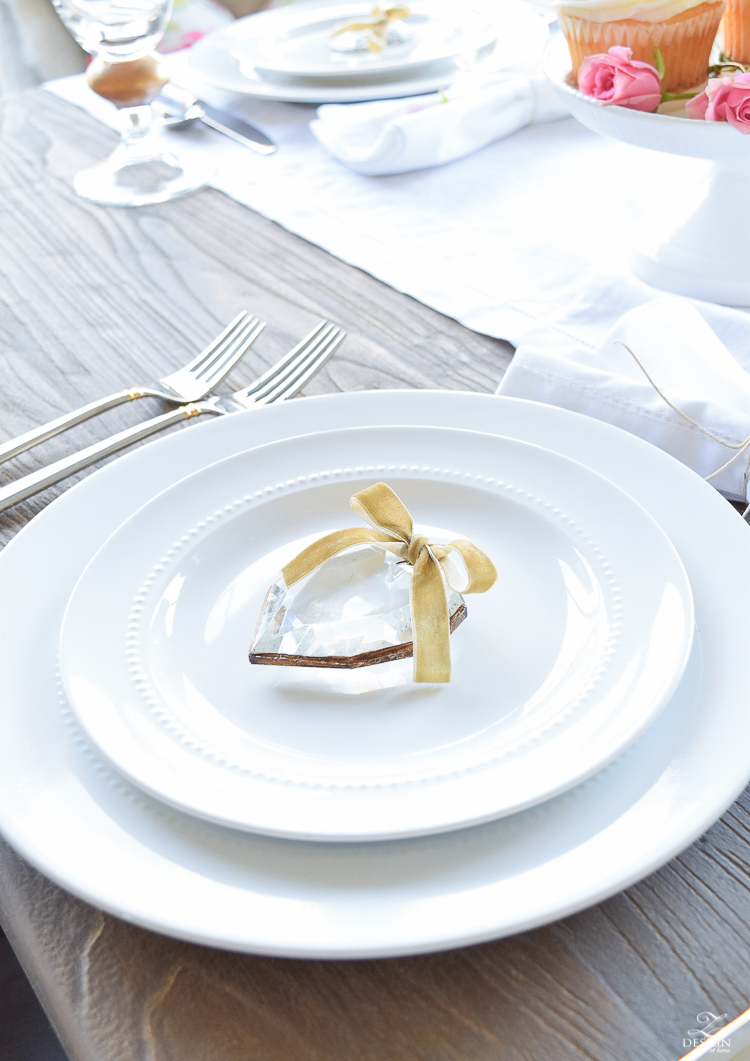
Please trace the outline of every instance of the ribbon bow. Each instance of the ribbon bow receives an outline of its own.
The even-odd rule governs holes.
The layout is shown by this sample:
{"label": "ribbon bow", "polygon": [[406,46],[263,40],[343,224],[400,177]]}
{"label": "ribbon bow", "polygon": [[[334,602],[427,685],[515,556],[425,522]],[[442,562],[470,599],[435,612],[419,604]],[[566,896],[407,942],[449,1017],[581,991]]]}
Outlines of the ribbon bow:
{"label": "ribbon bow", "polygon": [[389,22],[409,17],[410,11],[408,7],[395,7],[382,10],[376,5],[372,10],[370,18],[365,21],[349,23],[334,30],[330,36],[334,37],[348,31],[355,31],[370,30],[370,36],[368,44],[368,51],[380,52],[387,43],[387,28]]}
{"label": "ribbon bow", "polygon": [[403,503],[391,488],[381,481],[353,495],[350,500],[353,510],[373,528],[346,528],[324,536],[303,550],[281,570],[287,586],[291,586],[331,557],[348,548],[365,543],[374,543],[399,556],[414,567],[410,588],[415,682],[444,683],[450,681],[450,619],[446,586],[460,593],[486,592],[494,583],[498,574],[489,558],[468,540],[461,539],[445,544],[433,544],[425,536],[414,533],[412,517]]}

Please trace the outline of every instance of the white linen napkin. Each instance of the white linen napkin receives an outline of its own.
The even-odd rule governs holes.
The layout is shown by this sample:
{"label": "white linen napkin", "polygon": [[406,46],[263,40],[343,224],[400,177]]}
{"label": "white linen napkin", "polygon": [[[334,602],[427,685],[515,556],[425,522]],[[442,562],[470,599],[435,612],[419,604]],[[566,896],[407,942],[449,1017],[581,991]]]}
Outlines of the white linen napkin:
{"label": "white linen napkin", "polygon": [[446,92],[402,99],[343,105],[323,105],[309,126],[322,145],[336,158],[357,172],[369,176],[395,174],[441,165],[463,157],[530,124],[554,121],[570,116],[546,77],[515,74],[478,87],[472,81],[468,91],[459,86]]}
{"label": "white linen napkin", "polygon": [[[750,375],[742,369],[693,305],[684,299],[671,296],[654,299],[619,318],[597,352],[572,351],[563,357],[530,345],[519,347],[498,390],[500,394],[536,400],[586,414],[629,431],[669,452],[704,477],[710,476],[736,455],[731,464],[710,482],[725,494],[736,499],[747,500],[750,447],[740,448],[750,437]],[[649,381],[635,359],[617,340],[626,343],[653,381]],[[701,427],[695,427],[678,410]]]}

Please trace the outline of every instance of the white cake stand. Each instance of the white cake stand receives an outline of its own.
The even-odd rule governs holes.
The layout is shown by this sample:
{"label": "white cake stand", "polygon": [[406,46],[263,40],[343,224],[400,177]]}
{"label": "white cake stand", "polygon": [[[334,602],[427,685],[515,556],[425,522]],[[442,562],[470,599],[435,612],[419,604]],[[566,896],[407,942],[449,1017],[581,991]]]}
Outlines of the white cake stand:
{"label": "white cake stand", "polygon": [[566,41],[562,35],[554,36],[545,53],[545,71],[575,118],[596,133],[644,148],[713,161],[710,173],[696,186],[670,190],[668,200],[643,219],[631,260],[632,272],[650,284],[678,294],[729,305],[750,306],[750,134],[744,135],[726,123],[693,120],[679,114],[649,113],[604,104],[573,89],[565,80],[572,67]]}

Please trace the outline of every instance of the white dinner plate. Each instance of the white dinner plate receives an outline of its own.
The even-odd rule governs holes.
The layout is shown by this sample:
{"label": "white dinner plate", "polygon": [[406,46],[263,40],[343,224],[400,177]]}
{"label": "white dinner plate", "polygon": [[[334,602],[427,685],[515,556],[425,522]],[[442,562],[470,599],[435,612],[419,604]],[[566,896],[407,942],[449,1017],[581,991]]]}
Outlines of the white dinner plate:
{"label": "white dinner plate", "polygon": [[[262,73],[246,53],[256,35],[257,21],[276,14],[272,11],[239,19],[226,28],[207,35],[189,49],[189,62],[193,69],[207,82],[220,88],[257,98],[296,103],[339,103],[407,97],[433,92],[450,85],[467,72],[467,63],[462,60],[449,60],[436,66],[418,67],[407,72],[384,72],[366,83],[341,84],[335,79],[325,81],[301,78],[291,79]],[[522,0],[487,0],[486,8],[490,13],[497,41],[489,56],[482,59],[482,67],[489,73],[533,59],[541,54],[548,35],[547,23]],[[481,50],[482,57],[489,51],[491,45]]]}
{"label": "white dinner plate", "polygon": [[[99,751],[129,779],[175,807],[224,824],[288,838],[329,841],[394,839],[456,829],[522,810],[576,785],[615,758],[643,732],[671,696],[687,663],[693,634],[692,597],[682,564],[662,529],[628,495],[580,463],[516,440],[448,428],[395,426],[336,430],[277,442],[236,455],[180,481],[130,518],[94,557],[74,591],[63,625],[60,656],[64,688],[79,720]],[[348,672],[249,666],[248,646],[268,589],[282,565],[323,534],[352,523],[350,495],[381,479],[390,483],[408,507],[420,532],[439,542],[468,537],[492,558],[499,572],[495,588],[467,599],[469,617],[451,638],[452,682],[427,688],[411,683],[411,659]]]}
{"label": "white dinner plate", "polygon": [[390,44],[378,52],[369,50],[341,51],[331,47],[333,30],[367,18],[374,6],[365,0],[338,0],[321,4],[318,0],[307,0],[288,7],[277,8],[245,20],[241,34],[236,37],[235,53],[263,74],[315,78],[347,78],[407,74],[420,68],[464,57],[471,63],[479,51],[494,42],[498,34],[495,8],[484,2],[463,2],[459,10],[450,0],[410,0],[408,18],[402,22],[410,37],[402,43]]}
{"label": "white dinner plate", "polygon": [[[750,529],[716,491],[671,457],[617,428],[565,410],[520,400],[464,393],[398,391],[346,394],[302,399],[193,426],[125,455],[73,487],[32,520],[0,554],[0,672],[4,675],[0,711],[0,832],[33,865],[79,897],[134,923],[184,939],[231,949],[295,957],[372,957],[430,951],[491,939],[546,923],[606,898],[661,866],[705,831],[742,791],[750,775],[750,715],[746,707],[746,657],[750,634]],[[470,829],[412,840],[357,845],[298,843],[224,828],[172,810],[123,780],[97,756],[66,707],[56,672],[56,651],[64,608],[78,577],[95,552],[136,508],[187,474],[241,450],[299,433],[383,423],[446,425],[499,433],[557,450],[605,475],[643,505],[669,535],[685,566],[693,593],[698,635],[683,681],[660,717],[628,752],[579,787],[525,812]]]}

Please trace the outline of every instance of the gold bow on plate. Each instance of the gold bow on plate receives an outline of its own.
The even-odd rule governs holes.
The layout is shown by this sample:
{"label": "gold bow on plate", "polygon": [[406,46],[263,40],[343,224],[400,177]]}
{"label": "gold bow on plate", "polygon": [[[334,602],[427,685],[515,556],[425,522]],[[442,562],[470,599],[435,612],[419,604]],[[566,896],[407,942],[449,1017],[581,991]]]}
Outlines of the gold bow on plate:
{"label": "gold bow on plate", "polygon": [[368,20],[360,22],[353,22],[338,28],[330,35],[334,37],[348,31],[370,31],[370,38],[368,44],[368,51],[380,52],[387,43],[387,29],[389,22],[407,18],[410,14],[409,8],[404,6],[390,8],[383,10],[375,5]]}
{"label": "gold bow on plate", "polygon": [[433,544],[425,536],[414,533],[412,517],[403,503],[391,488],[381,481],[351,496],[350,503],[355,512],[374,529],[346,528],[324,536],[301,552],[281,570],[287,586],[291,586],[334,555],[359,544],[375,543],[400,557],[414,567],[410,588],[415,683],[445,683],[450,681],[450,621],[446,584],[457,593],[486,592],[494,583],[498,574],[489,558],[468,540],[462,539],[444,544]]}

